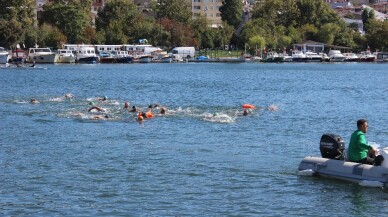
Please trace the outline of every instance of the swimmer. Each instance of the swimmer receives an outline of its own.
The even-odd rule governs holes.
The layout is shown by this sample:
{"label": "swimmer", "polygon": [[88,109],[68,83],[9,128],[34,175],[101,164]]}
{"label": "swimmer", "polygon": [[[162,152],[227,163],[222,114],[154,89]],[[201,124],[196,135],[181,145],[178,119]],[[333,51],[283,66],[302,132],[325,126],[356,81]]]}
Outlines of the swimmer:
{"label": "swimmer", "polygon": [[125,102],[124,107],[124,109],[128,109],[129,107],[129,103],[127,102]]}
{"label": "swimmer", "polygon": [[164,107],[163,106],[160,110],[160,114],[165,114],[166,112],[166,108]]}
{"label": "swimmer", "polygon": [[136,119],[136,121],[139,121],[137,122],[142,123],[144,119],[142,116],[138,116]]}
{"label": "swimmer", "polygon": [[73,94],[69,93],[68,93],[64,95],[65,98],[70,99],[75,97]]}
{"label": "swimmer", "polygon": [[243,115],[243,116],[247,116],[249,114],[247,110],[245,109],[244,108]]}
{"label": "swimmer", "polygon": [[91,112],[93,110],[97,110],[99,112],[105,112],[105,109],[102,108],[97,106],[94,106],[90,108],[89,107],[88,112]]}
{"label": "swimmer", "polygon": [[109,116],[107,115],[98,115],[91,118],[95,119],[109,119]]}
{"label": "swimmer", "polygon": [[107,101],[108,98],[105,96],[102,98],[98,98],[99,101],[105,101],[103,102]]}
{"label": "swimmer", "polygon": [[30,103],[34,104],[41,103],[39,101],[35,99],[32,99],[31,98]]}
{"label": "swimmer", "polygon": [[129,112],[138,112],[138,109],[134,106],[132,106],[132,110],[129,110]]}

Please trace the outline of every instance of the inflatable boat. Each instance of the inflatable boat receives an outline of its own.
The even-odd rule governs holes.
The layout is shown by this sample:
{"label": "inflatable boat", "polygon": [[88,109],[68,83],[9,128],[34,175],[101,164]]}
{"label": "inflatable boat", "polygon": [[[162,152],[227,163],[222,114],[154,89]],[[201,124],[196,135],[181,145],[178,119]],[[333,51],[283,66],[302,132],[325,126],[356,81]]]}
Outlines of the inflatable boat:
{"label": "inflatable boat", "polygon": [[380,150],[380,154],[387,160],[383,160],[380,166],[357,163],[346,161],[345,150],[345,145],[343,140],[340,136],[333,134],[325,134],[321,136],[320,149],[322,157],[305,157],[300,163],[298,168],[299,174],[308,174],[318,176],[353,182],[362,185],[374,187],[388,187],[388,150],[387,148]]}

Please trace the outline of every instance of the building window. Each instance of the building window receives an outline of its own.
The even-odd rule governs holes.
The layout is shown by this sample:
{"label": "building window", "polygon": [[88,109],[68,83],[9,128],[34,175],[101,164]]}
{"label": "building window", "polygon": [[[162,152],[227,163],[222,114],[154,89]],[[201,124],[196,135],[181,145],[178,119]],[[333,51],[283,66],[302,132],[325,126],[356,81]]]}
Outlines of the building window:
{"label": "building window", "polygon": [[194,10],[201,10],[201,6],[194,6]]}

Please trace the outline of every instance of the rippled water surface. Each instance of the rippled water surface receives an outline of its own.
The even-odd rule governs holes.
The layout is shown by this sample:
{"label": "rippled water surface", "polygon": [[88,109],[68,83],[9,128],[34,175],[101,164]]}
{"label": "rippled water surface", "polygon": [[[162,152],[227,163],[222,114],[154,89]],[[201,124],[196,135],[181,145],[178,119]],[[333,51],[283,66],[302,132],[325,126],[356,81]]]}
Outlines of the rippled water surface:
{"label": "rippled water surface", "polygon": [[[388,147],[388,64],[199,64],[184,64],[72,65],[44,65],[47,69],[0,69],[0,216],[297,216],[379,216],[388,213],[388,193],[386,189],[364,187],[351,183],[300,176],[296,173],[299,162],[307,155],[319,156],[319,141],[322,133],[331,132],[341,135],[347,143],[358,118],[368,118],[370,127],[366,139]],[[167,108],[166,115],[158,115],[159,109],[154,109],[155,117],[139,124],[135,119],[136,115],[123,109],[126,101],[144,111],[151,104],[156,103]],[[242,116],[242,106],[245,102],[257,106],[248,116]],[[104,108],[105,112],[88,111],[92,104]],[[76,98],[66,99],[65,93],[72,93]],[[106,103],[97,99],[105,96],[109,97]],[[30,104],[32,97],[41,103]]]}

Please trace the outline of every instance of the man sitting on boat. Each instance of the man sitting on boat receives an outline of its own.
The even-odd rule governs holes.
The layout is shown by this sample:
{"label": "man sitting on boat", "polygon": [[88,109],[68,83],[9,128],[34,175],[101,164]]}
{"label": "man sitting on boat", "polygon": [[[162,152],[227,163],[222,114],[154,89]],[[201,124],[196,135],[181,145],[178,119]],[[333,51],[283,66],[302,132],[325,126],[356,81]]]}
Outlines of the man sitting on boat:
{"label": "man sitting on boat", "polygon": [[367,133],[368,127],[368,123],[366,119],[361,119],[357,121],[357,129],[356,131],[352,133],[349,144],[348,153],[348,160],[352,162],[367,164],[373,165],[375,162],[375,154],[377,150],[372,146],[368,144],[366,140],[365,133]]}

